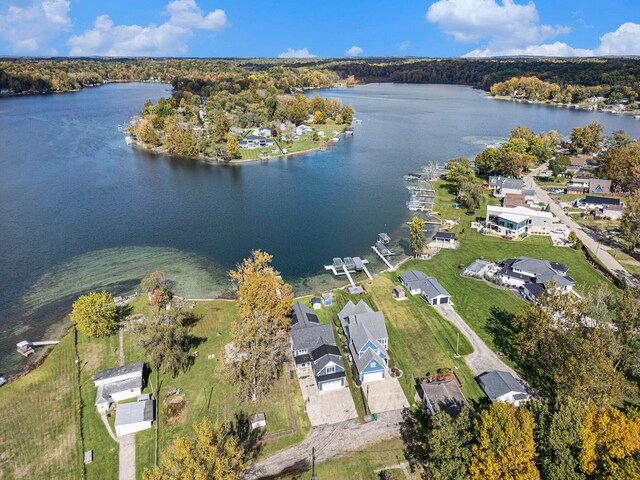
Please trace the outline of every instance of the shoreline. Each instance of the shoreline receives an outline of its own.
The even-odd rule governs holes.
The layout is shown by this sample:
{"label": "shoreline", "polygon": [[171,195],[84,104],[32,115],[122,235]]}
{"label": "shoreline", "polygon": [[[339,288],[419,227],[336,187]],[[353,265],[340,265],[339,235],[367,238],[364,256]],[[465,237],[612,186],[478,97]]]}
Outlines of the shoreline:
{"label": "shoreline", "polygon": [[640,115],[640,110],[626,111],[615,111],[598,108],[594,105],[591,107],[582,106],[582,104],[578,104],[572,103],[568,104],[560,103],[554,103],[550,101],[532,100],[521,98],[516,98],[507,96],[493,95],[487,92],[485,92],[487,98],[494,100],[513,102],[525,104],[538,105],[559,108],[564,108],[576,110],[582,110],[588,112],[594,112],[607,113],[617,115],[623,115],[630,116]]}

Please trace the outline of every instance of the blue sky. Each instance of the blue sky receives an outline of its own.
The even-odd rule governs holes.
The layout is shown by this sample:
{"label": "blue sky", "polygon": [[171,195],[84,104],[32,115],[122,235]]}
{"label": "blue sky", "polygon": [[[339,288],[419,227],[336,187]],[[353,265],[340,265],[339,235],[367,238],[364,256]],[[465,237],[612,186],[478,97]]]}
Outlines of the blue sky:
{"label": "blue sky", "polygon": [[118,56],[275,57],[279,56],[302,57],[386,56],[401,55],[443,57],[513,55],[585,56],[598,55],[640,55],[640,15],[639,0],[531,0],[437,0],[425,1],[327,0],[323,2],[235,0],[156,0],[152,1],[120,0],[0,0],[0,55],[107,55]]}

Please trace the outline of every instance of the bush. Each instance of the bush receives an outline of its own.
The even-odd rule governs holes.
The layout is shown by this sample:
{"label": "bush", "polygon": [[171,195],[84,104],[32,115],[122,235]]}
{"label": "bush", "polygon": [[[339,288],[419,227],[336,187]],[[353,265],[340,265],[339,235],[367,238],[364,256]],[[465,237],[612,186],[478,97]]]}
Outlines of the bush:
{"label": "bush", "polygon": [[346,344],[347,339],[346,336],[342,335],[340,338],[340,341],[344,344]]}

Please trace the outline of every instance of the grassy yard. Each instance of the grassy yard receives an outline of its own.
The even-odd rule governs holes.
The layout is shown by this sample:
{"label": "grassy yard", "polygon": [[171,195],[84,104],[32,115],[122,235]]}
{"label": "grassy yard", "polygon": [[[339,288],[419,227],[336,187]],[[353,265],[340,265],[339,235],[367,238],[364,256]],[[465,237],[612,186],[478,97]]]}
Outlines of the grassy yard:
{"label": "grassy yard", "polygon": [[[200,353],[188,370],[180,374],[174,379],[168,376],[160,376],[160,399],[164,398],[163,393],[178,387],[184,390],[186,401],[185,408],[177,418],[167,419],[160,403],[159,442],[161,453],[175,437],[190,433],[194,422],[206,417],[213,421],[238,420],[260,412],[266,413],[267,427],[261,453],[266,455],[300,442],[306,435],[310,428],[297,378],[290,379],[288,371],[275,384],[267,397],[256,402],[240,402],[236,394],[236,388],[223,377],[223,363],[224,345],[230,342],[231,324],[237,314],[234,303],[225,301],[199,302],[193,311],[198,320],[191,330],[198,344],[191,349]],[[139,471],[153,464],[154,454],[154,436],[149,432],[140,432],[137,439],[137,466]],[[125,336],[125,353],[127,363],[144,359],[144,355],[136,347],[131,334],[127,332]],[[134,304],[134,313],[148,314],[147,298],[139,298]],[[294,434],[290,417],[287,389],[289,393],[298,432]],[[207,360],[210,354],[216,355],[214,360]],[[151,373],[150,380],[155,383],[155,374]]]}
{"label": "grassy yard", "polygon": [[82,478],[83,467],[82,458],[82,447],[80,439],[80,422],[77,414],[79,402],[78,389],[78,368],[74,345],[74,336],[73,332],[66,334],[45,360],[43,364],[28,374],[11,382],[0,389],[0,478],[31,479]]}
{"label": "grassy yard", "polygon": [[[364,450],[356,452],[343,458],[322,463],[316,466],[316,473],[320,479],[343,480],[371,480],[379,477],[375,470],[388,467],[387,471],[394,473],[397,479],[405,478],[401,469],[397,468],[398,464],[406,461],[404,456],[402,439],[392,439],[375,444]],[[310,471],[284,478],[288,480],[300,480],[310,478]],[[417,471],[410,475],[413,480],[421,478]]]}

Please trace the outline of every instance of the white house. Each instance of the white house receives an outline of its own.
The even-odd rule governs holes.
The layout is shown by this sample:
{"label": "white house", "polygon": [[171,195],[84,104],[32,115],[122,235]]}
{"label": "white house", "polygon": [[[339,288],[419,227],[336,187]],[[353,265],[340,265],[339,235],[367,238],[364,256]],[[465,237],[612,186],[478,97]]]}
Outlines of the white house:
{"label": "white house", "polygon": [[268,138],[272,136],[271,131],[269,128],[264,127],[260,127],[252,131],[253,135]]}
{"label": "white house", "polygon": [[113,403],[136,397],[141,394],[143,386],[143,378],[144,362],[139,362],[101,371],[96,374],[93,381],[97,389],[96,399],[95,404],[99,412],[103,412],[108,411]]}
{"label": "white house", "polygon": [[502,235],[513,239],[531,234],[549,234],[553,228],[553,224],[554,218],[552,213],[532,209],[524,206],[508,207],[492,206],[487,206],[486,227]]}
{"label": "white house", "polygon": [[151,428],[154,417],[154,404],[153,400],[147,399],[135,402],[118,404],[116,408],[115,429],[118,437],[130,434],[143,430]]}
{"label": "white house", "polygon": [[599,209],[597,211],[598,216],[614,220],[618,220],[622,218],[623,209],[623,205],[609,205],[605,204]]}
{"label": "white house", "polygon": [[561,288],[567,292],[571,291],[575,282],[572,278],[566,275],[568,268],[565,264],[543,260],[531,257],[509,258],[500,264],[501,269],[495,274],[505,285],[518,288],[528,299],[532,300],[541,294],[541,288],[535,284],[545,287],[549,285],[554,284],[557,288]]}
{"label": "white house", "polygon": [[498,401],[514,404],[516,407],[530,399],[530,395],[526,391],[516,380],[511,374],[505,371],[491,371],[478,376],[478,383],[492,403]]}

